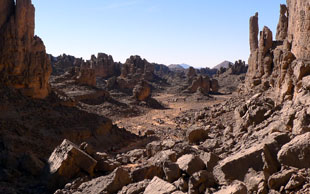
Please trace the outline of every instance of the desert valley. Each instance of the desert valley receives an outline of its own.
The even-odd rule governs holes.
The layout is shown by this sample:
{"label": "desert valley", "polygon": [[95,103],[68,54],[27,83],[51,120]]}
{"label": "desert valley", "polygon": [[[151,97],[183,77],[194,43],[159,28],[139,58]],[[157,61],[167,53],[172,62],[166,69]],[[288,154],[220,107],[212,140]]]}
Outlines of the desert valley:
{"label": "desert valley", "polygon": [[91,56],[89,60],[73,56],[69,53],[57,56],[47,53],[43,40],[35,35],[35,9],[31,0],[0,0],[0,193],[109,194],[213,194],[277,194],[310,193],[310,21],[310,0],[287,0],[287,5],[280,5],[279,20],[276,33],[265,27],[259,30],[259,14],[255,12],[249,20],[249,36],[250,54],[248,62],[238,60],[233,63],[227,61],[213,68],[202,68],[186,67],[176,64],[167,66],[149,61],[134,53],[123,63],[114,61],[113,56],[100,52]]}

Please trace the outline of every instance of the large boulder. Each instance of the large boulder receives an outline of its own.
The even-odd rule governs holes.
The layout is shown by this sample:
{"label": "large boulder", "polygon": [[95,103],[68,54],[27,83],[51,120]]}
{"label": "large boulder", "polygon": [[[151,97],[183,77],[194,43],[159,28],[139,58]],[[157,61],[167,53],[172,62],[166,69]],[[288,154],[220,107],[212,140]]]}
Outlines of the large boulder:
{"label": "large boulder", "polygon": [[310,136],[310,132],[309,132],[302,135],[300,135],[296,137],[288,143],[284,145],[281,149],[278,154],[278,159],[281,163],[282,164],[289,166],[300,168],[310,168],[310,140],[309,142]]}
{"label": "large boulder", "polygon": [[192,175],[192,174],[201,170],[205,169],[205,167],[206,167],[204,163],[200,158],[200,157],[190,154],[185,154],[187,155],[184,155],[177,160],[177,164],[179,165],[180,169],[187,173],[188,175]]}
{"label": "large boulder", "polygon": [[53,152],[49,158],[48,161],[50,174],[53,176],[52,182],[52,186],[60,186],[64,184],[81,173],[81,172],[85,172],[92,176],[94,172],[95,167],[98,162],[86,153],[78,148],[79,147],[68,140],[66,138]]}
{"label": "large boulder", "polygon": [[170,194],[176,190],[176,187],[170,183],[167,182],[155,176],[146,188],[144,192],[144,194]]}
{"label": "large boulder", "polygon": [[38,37],[34,35],[35,19],[35,9],[30,0],[16,0],[16,5],[14,0],[5,0],[0,3],[0,48],[0,83],[6,85],[19,89],[24,95],[36,98],[45,98],[49,93],[49,86],[48,81],[52,70],[51,68],[50,61],[46,53],[43,41]]}
{"label": "large boulder", "polygon": [[218,180],[219,184],[226,184],[231,182],[237,180],[243,181],[249,169],[253,169],[256,171],[262,171],[265,165],[264,160],[262,154],[269,155],[276,160],[276,153],[280,150],[281,146],[288,142],[289,138],[287,134],[276,133],[271,136],[261,141],[261,143],[254,145],[249,148],[236,153],[231,156],[227,157],[219,162],[219,164],[214,168],[213,172],[216,179]]}
{"label": "large boulder", "polygon": [[96,178],[82,184],[81,184],[77,190],[76,194],[82,194],[103,193],[116,193],[131,182],[131,180],[128,172],[122,168],[117,168],[110,174],[109,175]]}
{"label": "large boulder", "polygon": [[202,128],[203,127],[198,127],[194,126],[189,129],[188,130],[186,134],[187,138],[190,144],[191,143],[198,143],[203,141],[207,139],[208,137],[208,132],[207,130]]}

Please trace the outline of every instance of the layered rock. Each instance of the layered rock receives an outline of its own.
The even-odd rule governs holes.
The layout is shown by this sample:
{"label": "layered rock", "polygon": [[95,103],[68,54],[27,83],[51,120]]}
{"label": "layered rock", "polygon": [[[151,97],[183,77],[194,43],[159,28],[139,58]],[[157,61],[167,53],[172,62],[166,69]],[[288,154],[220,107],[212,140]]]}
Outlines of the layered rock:
{"label": "layered rock", "polygon": [[46,53],[44,44],[40,38],[34,35],[34,29],[35,23],[34,19],[35,15],[35,9],[30,0],[17,0],[15,5],[14,0],[6,0],[1,2],[0,31],[0,72],[1,82],[4,84],[21,90],[23,94],[35,98],[45,98],[49,93],[49,89],[48,80],[51,73],[51,68],[49,59]]}

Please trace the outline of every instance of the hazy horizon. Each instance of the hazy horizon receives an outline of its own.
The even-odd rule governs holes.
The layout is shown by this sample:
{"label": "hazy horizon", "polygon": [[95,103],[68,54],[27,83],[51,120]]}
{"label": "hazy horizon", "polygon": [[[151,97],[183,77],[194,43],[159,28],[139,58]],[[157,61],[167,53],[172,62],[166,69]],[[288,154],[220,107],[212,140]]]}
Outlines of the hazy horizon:
{"label": "hazy horizon", "polygon": [[193,3],[186,0],[172,0],[168,1],[160,0],[94,0],[84,1],[80,0],[52,1],[46,1],[32,0],[36,10],[36,34],[43,39],[48,53],[57,56],[63,53],[87,59],[92,55],[102,52],[113,56],[114,61],[124,62],[130,55],[139,55],[149,61],[167,65],[174,64],[187,64],[194,67],[212,67],[226,60],[234,62],[236,60],[241,59],[247,62],[249,54],[248,32],[249,28],[249,17],[259,11],[259,20],[260,30],[264,26],[268,26],[275,36],[277,23],[279,18],[279,8],[286,0],[269,1],[265,0],[255,0],[249,1],[239,0],[231,1],[227,0],[211,1],[198,0]]}

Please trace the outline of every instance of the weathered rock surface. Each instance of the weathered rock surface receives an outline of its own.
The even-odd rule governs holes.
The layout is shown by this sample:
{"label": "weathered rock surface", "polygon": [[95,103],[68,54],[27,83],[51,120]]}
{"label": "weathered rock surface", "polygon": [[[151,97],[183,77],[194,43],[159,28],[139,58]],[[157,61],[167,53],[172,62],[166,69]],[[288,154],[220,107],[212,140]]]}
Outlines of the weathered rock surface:
{"label": "weathered rock surface", "polygon": [[267,146],[273,157],[277,157],[275,155],[282,145],[289,141],[289,137],[285,134],[276,134],[275,138],[269,137],[259,144],[254,145],[250,148],[237,153],[220,161],[218,165],[214,168],[213,172],[216,178],[220,184],[230,183],[235,180],[243,181],[247,172],[248,172],[250,168],[254,169],[256,171],[262,171],[264,166],[264,161],[262,157],[262,153],[267,150],[265,146]]}
{"label": "weathered rock surface", "polygon": [[184,155],[177,160],[177,164],[179,165],[180,169],[187,173],[188,175],[192,175],[192,174],[201,170],[205,169],[205,165],[203,161],[197,156],[195,156],[191,154],[186,154],[188,155]]}
{"label": "weathered rock surface", "polygon": [[244,183],[237,181],[235,183],[225,188],[220,190],[220,191],[213,193],[216,194],[229,194],[227,193],[232,194],[247,194],[248,192],[247,188]]}
{"label": "weathered rock surface", "polygon": [[145,81],[142,80],[141,82],[137,84],[133,90],[133,94],[134,98],[140,101],[144,101],[150,97],[151,95],[151,88],[149,84]]}
{"label": "weathered rock surface", "polygon": [[95,75],[98,77],[107,78],[115,75],[117,70],[116,69],[115,62],[114,64],[113,57],[110,55],[109,55],[102,53],[98,53],[97,57],[96,58],[93,54],[91,57],[91,61],[90,59],[91,66],[95,71]]}
{"label": "weathered rock surface", "polygon": [[288,143],[284,145],[281,149],[278,154],[278,158],[279,160],[282,164],[294,167],[301,168],[310,168],[310,162],[309,164],[310,158],[310,144],[309,140],[310,136],[310,132],[307,133],[302,135],[300,135],[296,137]]}
{"label": "weathered rock surface", "polygon": [[14,0],[6,0],[1,2],[0,27],[0,82],[5,85],[21,90],[24,95],[36,98],[45,98],[49,93],[49,87],[48,82],[51,72],[51,65],[45,50],[45,47],[42,40],[38,37],[34,35],[35,15],[35,9],[30,0],[16,0],[16,6]]}
{"label": "weathered rock surface", "polygon": [[144,192],[144,194],[170,194],[176,190],[176,187],[173,185],[155,176],[146,188]]}
{"label": "weathered rock surface", "polygon": [[82,172],[87,172],[91,177],[94,173],[94,169],[97,163],[98,162],[86,153],[79,149],[78,146],[69,141],[65,139],[62,144],[57,147],[51,155],[48,160],[49,166],[49,171],[53,176],[53,181],[58,187],[58,184],[62,185]]}
{"label": "weathered rock surface", "polygon": [[188,129],[187,134],[188,135],[186,135],[189,142],[190,143],[198,143],[207,139],[208,137],[208,132],[207,130],[202,128],[203,127],[197,127],[193,126],[192,128]]}
{"label": "weathered rock surface", "polygon": [[117,168],[117,169],[110,174],[110,175],[99,177],[87,182],[81,184],[75,193],[77,194],[82,193],[90,194],[95,193],[117,193],[120,189],[121,191],[122,187],[127,185],[132,182],[131,181],[130,177],[128,172],[122,168]]}

